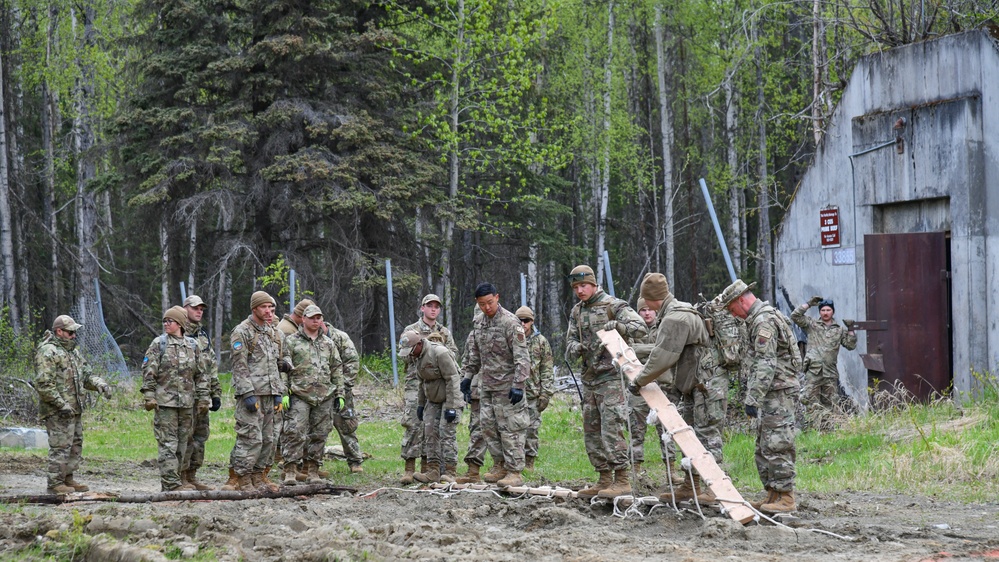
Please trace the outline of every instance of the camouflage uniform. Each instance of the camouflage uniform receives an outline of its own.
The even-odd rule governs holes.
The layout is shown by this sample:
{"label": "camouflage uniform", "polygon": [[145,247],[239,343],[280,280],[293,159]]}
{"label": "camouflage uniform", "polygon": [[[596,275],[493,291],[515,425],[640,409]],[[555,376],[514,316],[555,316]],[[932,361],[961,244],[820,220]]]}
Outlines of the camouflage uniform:
{"label": "camouflage uniform", "polygon": [[705,427],[695,419],[696,404],[705,402],[704,391],[698,387],[698,372],[701,360],[710,339],[702,317],[691,304],[675,299],[671,294],[666,298],[657,314],[656,342],[643,369],[632,383],[640,387],[655,380],[660,387],[668,389],[667,395],[677,407],[683,418],[694,430],[698,438],[707,449],[710,436],[704,433]]}
{"label": "camouflage uniform", "polygon": [[467,350],[467,358],[462,370],[465,379],[479,378],[478,385],[480,396],[480,421],[482,433],[488,450],[496,463],[502,460],[507,471],[519,473],[525,468],[524,448],[527,428],[531,424],[526,402],[522,400],[515,404],[510,404],[509,393],[512,388],[523,389],[530,374],[530,359],[527,348],[525,334],[520,320],[511,312],[498,305],[497,311],[491,318],[483,314],[474,320]]}
{"label": "camouflage uniform", "polygon": [[206,413],[209,400],[209,384],[198,340],[185,336],[178,337],[162,334],[152,340],[145,353],[142,370],[143,382],[140,390],[146,401],[155,401],[156,407],[153,423],[154,431],[158,446],[158,462],[162,489],[166,492],[182,485],[180,473],[189,469],[191,450],[187,446],[193,437],[195,405],[203,402]]}
{"label": "camouflage uniform", "polygon": [[359,423],[354,403],[353,387],[356,382],[360,367],[360,357],[349,335],[345,332],[335,328],[327,323],[327,334],[333,341],[342,361],[344,409],[333,413],[333,425],[339,434],[343,451],[349,466],[359,466],[363,461],[363,456],[356,433]]}
{"label": "camouflage uniform", "polygon": [[[404,407],[401,422],[404,428],[404,434],[401,447],[401,457],[405,460],[419,458],[425,455],[423,448],[424,441],[423,424],[417,417],[418,397],[420,384],[420,380],[416,373],[415,364],[408,358],[402,360],[406,366],[406,372],[404,382]],[[450,331],[440,322],[436,322],[432,328],[421,319],[416,322],[405,327],[403,332],[414,331],[426,336],[434,332],[441,334],[444,338],[444,344],[457,357],[458,351]]]}
{"label": "camouflage uniform", "polygon": [[[211,344],[211,340],[207,332],[202,328],[201,323],[186,322],[185,333],[198,341],[202,362],[202,369],[206,376],[208,381],[210,399],[221,399],[221,388],[217,373],[217,359]],[[197,471],[203,464],[205,445],[210,435],[210,424],[209,413],[199,414],[195,409],[193,432],[188,444],[190,458],[189,470]]]}
{"label": "camouflage uniform", "polygon": [[[651,409],[643,397],[630,395],[629,402],[629,419],[630,423],[632,460],[637,463],[644,463],[644,444],[648,428],[647,419]],[[658,318],[653,321],[647,335],[636,339],[631,343],[639,361],[646,361],[654,346],[658,327]],[[656,421],[653,425],[656,432],[656,437],[659,444],[663,461],[668,462],[673,456],[671,449],[663,441],[661,437],[664,430],[660,422]],[[664,394],[671,390],[661,383],[660,387]]]}
{"label": "camouflage uniform", "polygon": [[[469,444],[467,452],[462,460],[468,465],[483,466],[487,447],[481,430],[480,417],[480,402],[479,378],[474,376],[471,386],[471,399],[468,404],[470,412],[469,429]],[[472,342],[474,332],[470,332],[467,336],[461,361],[462,366],[468,363],[468,355]]]}
{"label": "camouflage uniform", "polygon": [[[745,328],[741,321],[730,314],[718,303],[708,303],[703,309],[705,314],[710,318],[713,328],[709,345],[702,351],[697,378],[697,386],[692,392],[691,417],[696,434],[704,447],[712,454],[716,462],[720,464],[723,459],[723,432],[728,406],[728,393],[731,376],[738,377],[738,373],[745,334]],[[688,409],[685,404],[684,412]]]}
{"label": "camouflage uniform", "polygon": [[336,398],[342,396],[343,388],[342,360],[334,342],[330,337],[320,332],[314,339],[300,329],[295,333],[286,337],[283,352],[283,359],[294,367],[288,374],[289,408],[285,413],[281,439],[281,453],[285,463],[297,464],[303,461],[321,464],[326,440],[333,428],[332,415]]}
{"label": "camouflage uniform", "polygon": [[[237,475],[241,476],[269,469],[274,461],[275,443],[275,398],[279,400],[286,390],[286,386],[278,370],[277,362],[282,356],[283,334],[270,325],[257,325],[251,315],[237,326],[231,334],[232,382],[236,399],[235,416],[236,442],[230,456],[230,465]],[[249,410],[243,400],[256,395],[259,409]]]}
{"label": "camouflage uniform", "polygon": [[760,420],[756,442],[755,460],[761,480],[765,487],[780,492],[793,492],[795,477],[795,405],[797,401],[798,381],[796,373],[801,366],[801,361],[796,338],[787,319],[768,303],[758,300],[748,309],[746,322],[750,338],[747,360],[750,364],[750,374],[747,386],[746,405],[758,407]]}
{"label": "camouflage uniform", "polygon": [[[459,387],[461,377],[452,351],[444,345],[424,339],[422,352],[416,360],[411,362],[419,378],[418,405],[424,407],[423,416],[424,451],[430,466],[441,465],[441,473],[445,465],[454,467],[457,463],[457,452],[456,429],[460,419],[460,411],[464,406]],[[452,422],[447,422],[442,414],[449,409],[458,410],[458,417]]]}
{"label": "camouflage uniform", "polygon": [[808,344],[804,362],[805,380],[801,395],[801,403],[807,407],[814,406],[830,410],[836,402],[838,391],[839,373],[837,367],[837,361],[840,346],[853,351],[857,344],[857,336],[845,327],[834,322],[827,324],[819,320],[805,315],[808,305],[803,303],[792,312],[790,319],[807,333]]}
{"label": "camouflage uniform", "polygon": [[540,332],[535,329],[534,333],[528,338],[527,343],[531,364],[531,373],[526,385],[525,394],[531,421],[525,440],[525,456],[530,457],[537,457],[539,449],[539,432],[541,424],[541,411],[546,408],[554,392],[554,363],[552,351],[548,341]]}
{"label": "camouflage uniform", "polygon": [[76,347],[76,340],[64,340],[56,336],[50,331],[46,331],[34,357],[37,376],[34,387],[39,396],[40,417],[44,421],[48,433],[49,449],[47,476],[47,485],[50,489],[63,484],[73,475],[80,463],[83,440],[82,414],[83,406],[82,390],[100,390],[109,386],[93,370]]}
{"label": "camouflage uniform", "polygon": [[612,315],[623,331],[627,341],[647,336],[648,330],[644,321],[626,302],[606,294],[602,289],[597,289],[587,301],[576,303],[571,312],[567,337],[566,359],[571,363],[578,358],[582,358],[583,408],[584,442],[590,462],[598,472],[623,470],[629,467],[629,444],[623,433],[627,426],[628,404],[621,377],[596,332],[603,329]]}

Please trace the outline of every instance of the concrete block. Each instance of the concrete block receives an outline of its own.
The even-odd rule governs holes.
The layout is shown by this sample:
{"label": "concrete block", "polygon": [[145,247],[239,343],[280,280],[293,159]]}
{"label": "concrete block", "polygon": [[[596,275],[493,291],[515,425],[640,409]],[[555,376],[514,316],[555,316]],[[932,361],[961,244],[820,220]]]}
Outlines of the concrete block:
{"label": "concrete block", "polygon": [[42,429],[32,428],[4,428],[0,430],[0,446],[5,447],[35,449],[40,448],[47,449],[49,445],[46,431]]}

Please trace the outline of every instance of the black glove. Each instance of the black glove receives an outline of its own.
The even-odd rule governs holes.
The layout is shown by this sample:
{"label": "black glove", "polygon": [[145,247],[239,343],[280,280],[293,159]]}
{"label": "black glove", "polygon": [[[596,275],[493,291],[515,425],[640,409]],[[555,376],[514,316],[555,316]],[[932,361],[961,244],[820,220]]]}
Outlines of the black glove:
{"label": "black glove", "polygon": [[821,296],[814,296],[806,303],[810,306],[815,306],[819,304],[823,299]]}
{"label": "black glove", "polygon": [[463,379],[460,384],[460,389],[466,403],[470,403],[472,399],[471,386],[471,379]]}
{"label": "black glove", "polygon": [[424,413],[424,406],[418,406],[417,409],[417,416],[418,420],[423,421]]}
{"label": "black glove", "polygon": [[746,415],[750,418],[758,418],[759,414],[757,406],[745,405],[745,411]]}
{"label": "black glove", "polygon": [[259,404],[257,396],[252,395],[243,399],[244,406],[248,411],[253,412],[259,411]]}
{"label": "black glove", "polygon": [[444,417],[446,422],[451,423],[455,421],[458,415],[456,409],[447,409],[444,413]]}
{"label": "black glove", "polygon": [[221,407],[221,401],[220,397],[212,397],[211,400],[211,406],[209,409],[214,412],[219,410]]}
{"label": "black glove", "polygon": [[628,383],[627,389],[630,393],[636,396],[640,396],[640,389],[642,388],[633,381]]}
{"label": "black glove", "polygon": [[278,370],[283,373],[291,372],[293,369],[291,365],[287,361],[279,360],[278,363]]}
{"label": "black glove", "polygon": [[524,398],[524,393],[523,389],[511,388],[511,389],[508,395],[511,404],[514,405],[520,402]]}

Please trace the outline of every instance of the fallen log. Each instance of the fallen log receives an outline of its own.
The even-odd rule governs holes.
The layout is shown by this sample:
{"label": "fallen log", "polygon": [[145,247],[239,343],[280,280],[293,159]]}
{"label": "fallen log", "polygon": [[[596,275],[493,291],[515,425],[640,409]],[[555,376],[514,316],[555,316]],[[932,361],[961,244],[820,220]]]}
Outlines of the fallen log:
{"label": "fallen log", "polygon": [[59,504],[77,502],[98,502],[143,503],[174,501],[234,500],[267,499],[330,494],[356,493],[358,489],[351,487],[337,486],[329,484],[314,484],[280,488],[277,492],[265,491],[226,491],[220,490],[190,491],[174,491],[155,493],[135,493],[83,492],[63,494],[22,495],[0,496],[0,504],[16,504],[20,503],[37,504]]}
{"label": "fallen log", "polygon": [[570,489],[554,486],[546,486],[532,487],[526,486],[504,487],[487,484],[453,484],[435,483],[430,486],[432,489],[444,492],[465,490],[476,491],[487,491],[502,492],[514,495],[525,495],[525,494],[549,497],[566,498],[576,498],[576,492]]}

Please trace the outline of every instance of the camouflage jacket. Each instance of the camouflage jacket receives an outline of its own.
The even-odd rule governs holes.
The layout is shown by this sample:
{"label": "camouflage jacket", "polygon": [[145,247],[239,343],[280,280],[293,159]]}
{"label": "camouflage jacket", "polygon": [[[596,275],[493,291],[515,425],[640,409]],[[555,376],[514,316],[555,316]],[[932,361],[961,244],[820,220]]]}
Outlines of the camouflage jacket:
{"label": "camouflage jacket", "polygon": [[189,321],[185,328],[185,335],[197,339],[201,353],[203,369],[208,379],[210,397],[215,398],[221,398],[221,388],[217,373],[218,369],[217,357],[211,343],[211,339],[207,331],[202,328],[200,323],[195,323]]}
{"label": "camouflage jacket", "polygon": [[443,409],[461,409],[465,405],[459,388],[461,377],[454,355],[449,348],[442,344],[424,339],[423,344],[423,349],[419,357],[413,363],[416,373],[420,380],[418,399],[418,404],[423,405],[428,401],[435,403],[444,403]]}
{"label": "camouflage jacket", "polygon": [[732,315],[724,308],[710,301],[702,310],[711,319],[712,331],[708,348],[701,356],[701,371],[707,376],[711,376],[715,368],[720,368],[729,373],[738,373],[742,360],[742,355],[746,345],[747,334],[745,324],[742,320]]}
{"label": "camouflage jacket", "polygon": [[344,387],[343,372],[343,363],[334,341],[327,334],[319,333],[314,339],[307,335],[304,330],[300,329],[295,333],[286,337],[283,353],[283,358],[294,367],[288,375],[288,393],[312,406],[316,406],[332,396],[342,396]]}
{"label": "camouflage jacket", "polygon": [[[629,343],[648,334],[648,329],[643,319],[623,300],[610,296],[599,288],[586,302],[576,302],[571,311],[566,340],[567,344],[566,359],[571,363],[578,358],[582,359],[583,369],[581,379],[586,383],[603,382],[617,377],[617,371],[609,354],[595,332],[602,330],[612,315],[624,328],[623,338]],[[573,353],[574,343],[582,344],[581,352]]]}
{"label": "camouflage jacket", "polygon": [[500,391],[512,388],[522,389],[530,375],[530,362],[523,325],[515,315],[499,305],[497,312],[490,318],[484,314],[475,318],[466,353],[466,360],[462,368],[464,378],[471,379],[478,374],[480,391]]}
{"label": "camouflage jacket", "polygon": [[[440,322],[436,322],[433,327],[427,325],[421,317],[418,321],[405,327],[402,333],[409,331],[415,331],[421,334],[425,337],[434,332],[441,334],[444,338],[444,345],[457,357],[458,351],[452,335],[448,328]],[[413,362],[411,357],[401,358],[406,367],[406,373],[407,377],[411,377],[416,376],[415,362]]]}
{"label": "camouflage jacket", "polygon": [[37,376],[34,385],[40,399],[40,414],[43,419],[61,410],[64,404],[68,404],[75,414],[82,414],[82,404],[81,394],[83,389],[95,391],[107,385],[104,380],[95,374],[78,349],[65,343],[49,331],[46,331],[35,355],[34,361]]}
{"label": "camouflage jacket", "polygon": [[142,366],[143,382],[140,390],[147,400],[155,400],[158,406],[176,408],[194,408],[196,401],[207,401],[209,397],[209,384],[204,362],[198,341],[192,337],[182,336],[178,337],[162,334],[153,339],[145,353]]}
{"label": "camouflage jacket", "polygon": [[856,348],[858,339],[855,333],[851,333],[846,327],[832,322],[828,325],[820,320],[805,315],[808,306],[804,304],[797,307],[792,313],[790,317],[792,321],[803,329],[807,335],[808,344],[805,359],[820,362],[827,365],[836,366],[840,346],[852,351]]}
{"label": "camouflage jacket", "polygon": [[327,322],[325,324],[327,331],[326,335],[332,339],[342,362],[343,387],[345,391],[351,390],[356,382],[360,367],[360,357],[355,346],[347,333],[334,327]]}
{"label": "camouflage jacket", "polygon": [[758,300],[750,307],[746,320],[750,341],[747,357],[750,365],[745,402],[746,406],[760,406],[766,394],[774,390],[791,389],[798,389],[797,371],[801,368],[801,360],[796,339],[787,318],[765,301]]}
{"label": "camouflage jacket", "polygon": [[702,353],[710,338],[702,317],[693,306],[668,295],[657,315],[656,342],[641,372],[635,380],[636,385],[643,386],[657,379],[663,384],[676,387],[681,393],[688,393],[697,383],[697,374]]}
{"label": "camouflage jacket", "polygon": [[528,337],[527,344],[531,365],[531,372],[525,388],[525,393],[528,399],[536,399],[540,396],[551,397],[554,393],[554,363],[553,354],[548,341],[539,331],[535,330],[533,334]]}
{"label": "camouflage jacket", "polygon": [[282,333],[270,325],[257,326],[251,315],[234,328],[230,336],[232,368],[232,382],[235,396],[239,397],[251,394],[256,395],[283,395],[286,391],[286,385],[278,369],[278,362],[283,356],[282,350],[284,337]]}

